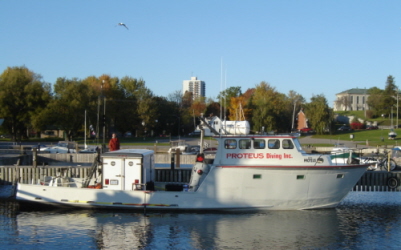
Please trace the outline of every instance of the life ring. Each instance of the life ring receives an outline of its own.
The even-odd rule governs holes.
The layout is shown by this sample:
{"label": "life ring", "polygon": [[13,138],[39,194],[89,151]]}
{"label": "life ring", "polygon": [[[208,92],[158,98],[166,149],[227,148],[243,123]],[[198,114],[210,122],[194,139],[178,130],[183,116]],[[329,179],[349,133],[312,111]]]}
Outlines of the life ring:
{"label": "life ring", "polygon": [[387,185],[390,189],[394,189],[398,187],[399,183],[399,180],[395,177],[391,177],[387,179]]}

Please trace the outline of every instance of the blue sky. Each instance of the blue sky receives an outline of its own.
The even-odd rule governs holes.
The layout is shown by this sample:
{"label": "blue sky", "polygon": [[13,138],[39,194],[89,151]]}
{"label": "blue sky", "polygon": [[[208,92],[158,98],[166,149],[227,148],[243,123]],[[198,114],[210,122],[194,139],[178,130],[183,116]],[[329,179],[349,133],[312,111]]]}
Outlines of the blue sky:
{"label": "blue sky", "polygon": [[[291,89],[304,96],[308,102],[313,95],[323,94],[331,107],[335,98],[335,94],[351,88],[370,88],[375,86],[383,89],[388,75],[394,76],[396,85],[401,86],[401,1],[345,0],[328,1],[316,0],[245,1],[191,0],[108,1],[96,0],[43,1],[29,0],[1,0],[0,5],[0,73],[10,66],[25,66],[42,76],[44,81],[54,84],[58,77],[77,78],[83,79],[92,75],[108,74],[114,77],[130,76],[144,79],[148,88],[156,95],[164,96],[182,89],[182,81],[194,76],[206,82],[206,97],[216,98],[223,87],[240,86],[243,92],[265,81],[282,93],[287,94]],[[126,23],[129,30],[116,24],[120,22]]]}

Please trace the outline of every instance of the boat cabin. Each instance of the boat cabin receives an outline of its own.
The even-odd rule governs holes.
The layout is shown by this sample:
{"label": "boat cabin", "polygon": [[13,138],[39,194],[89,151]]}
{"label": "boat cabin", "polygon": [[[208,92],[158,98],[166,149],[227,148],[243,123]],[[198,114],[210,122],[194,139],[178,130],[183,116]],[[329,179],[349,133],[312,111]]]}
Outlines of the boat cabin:
{"label": "boat cabin", "polygon": [[102,183],[103,189],[116,190],[148,190],[153,188],[155,168],[154,159],[154,151],[143,149],[124,149],[120,150],[107,152],[101,156],[103,164],[102,169]]}
{"label": "boat cabin", "polygon": [[307,165],[313,163],[330,165],[331,161],[328,157],[318,154],[308,154],[303,150],[297,137],[290,135],[256,135],[254,136],[215,136],[219,143],[218,153],[216,155],[214,162],[220,165],[232,165],[230,166],[241,165],[267,166],[276,165],[288,165],[292,164],[301,165]]}

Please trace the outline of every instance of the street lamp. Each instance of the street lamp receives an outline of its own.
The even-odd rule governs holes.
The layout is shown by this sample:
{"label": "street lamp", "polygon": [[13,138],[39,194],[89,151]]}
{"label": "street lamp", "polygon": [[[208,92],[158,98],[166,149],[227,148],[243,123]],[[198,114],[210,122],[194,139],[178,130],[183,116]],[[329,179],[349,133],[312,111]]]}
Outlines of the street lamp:
{"label": "street lamp", "polygon": [[142,123],[141,123],[144,128],[144,135],[143,140],[145,140],[146,130],[145,123],[143,120]]}
{"label": "street lamp", "polygon": [[103,86],[105,82],[105,80],[102,80],[102,95],[104,108],[103,113],[103,147],[105,147],[105,136],[106,130],[105,132],[106,126],[106,101],[105,97],[103,93]]}
{"label": "street lamp", "polygon": [[397,126],[396,126],[398,129],[398,122],[399,108],[399,90],[397,86]]}

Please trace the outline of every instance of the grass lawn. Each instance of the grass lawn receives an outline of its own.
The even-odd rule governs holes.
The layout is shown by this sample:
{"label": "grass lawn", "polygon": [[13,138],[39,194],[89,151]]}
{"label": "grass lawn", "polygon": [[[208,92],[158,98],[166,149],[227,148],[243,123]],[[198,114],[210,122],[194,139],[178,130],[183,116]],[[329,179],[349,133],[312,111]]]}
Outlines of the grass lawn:
{"label": "grass lawn", "polygon": [[[336,140],[354,141],[361,145],[365,145],[374,146],[385,146],[383,145],[392,146],[396,146],[401,145],[401,129],[397,129],[393,130],[398,134],[398,137],[394,139],[388,139],[388,133],[391,131],[388,129],[380,129],[376,130],[359,130],[349,131],[345,132],[335,131],[335,133],[331,135],[314,135],[311,137],[316,138]],[[351,135],[354,135],[354,139],[350,139]]]}

